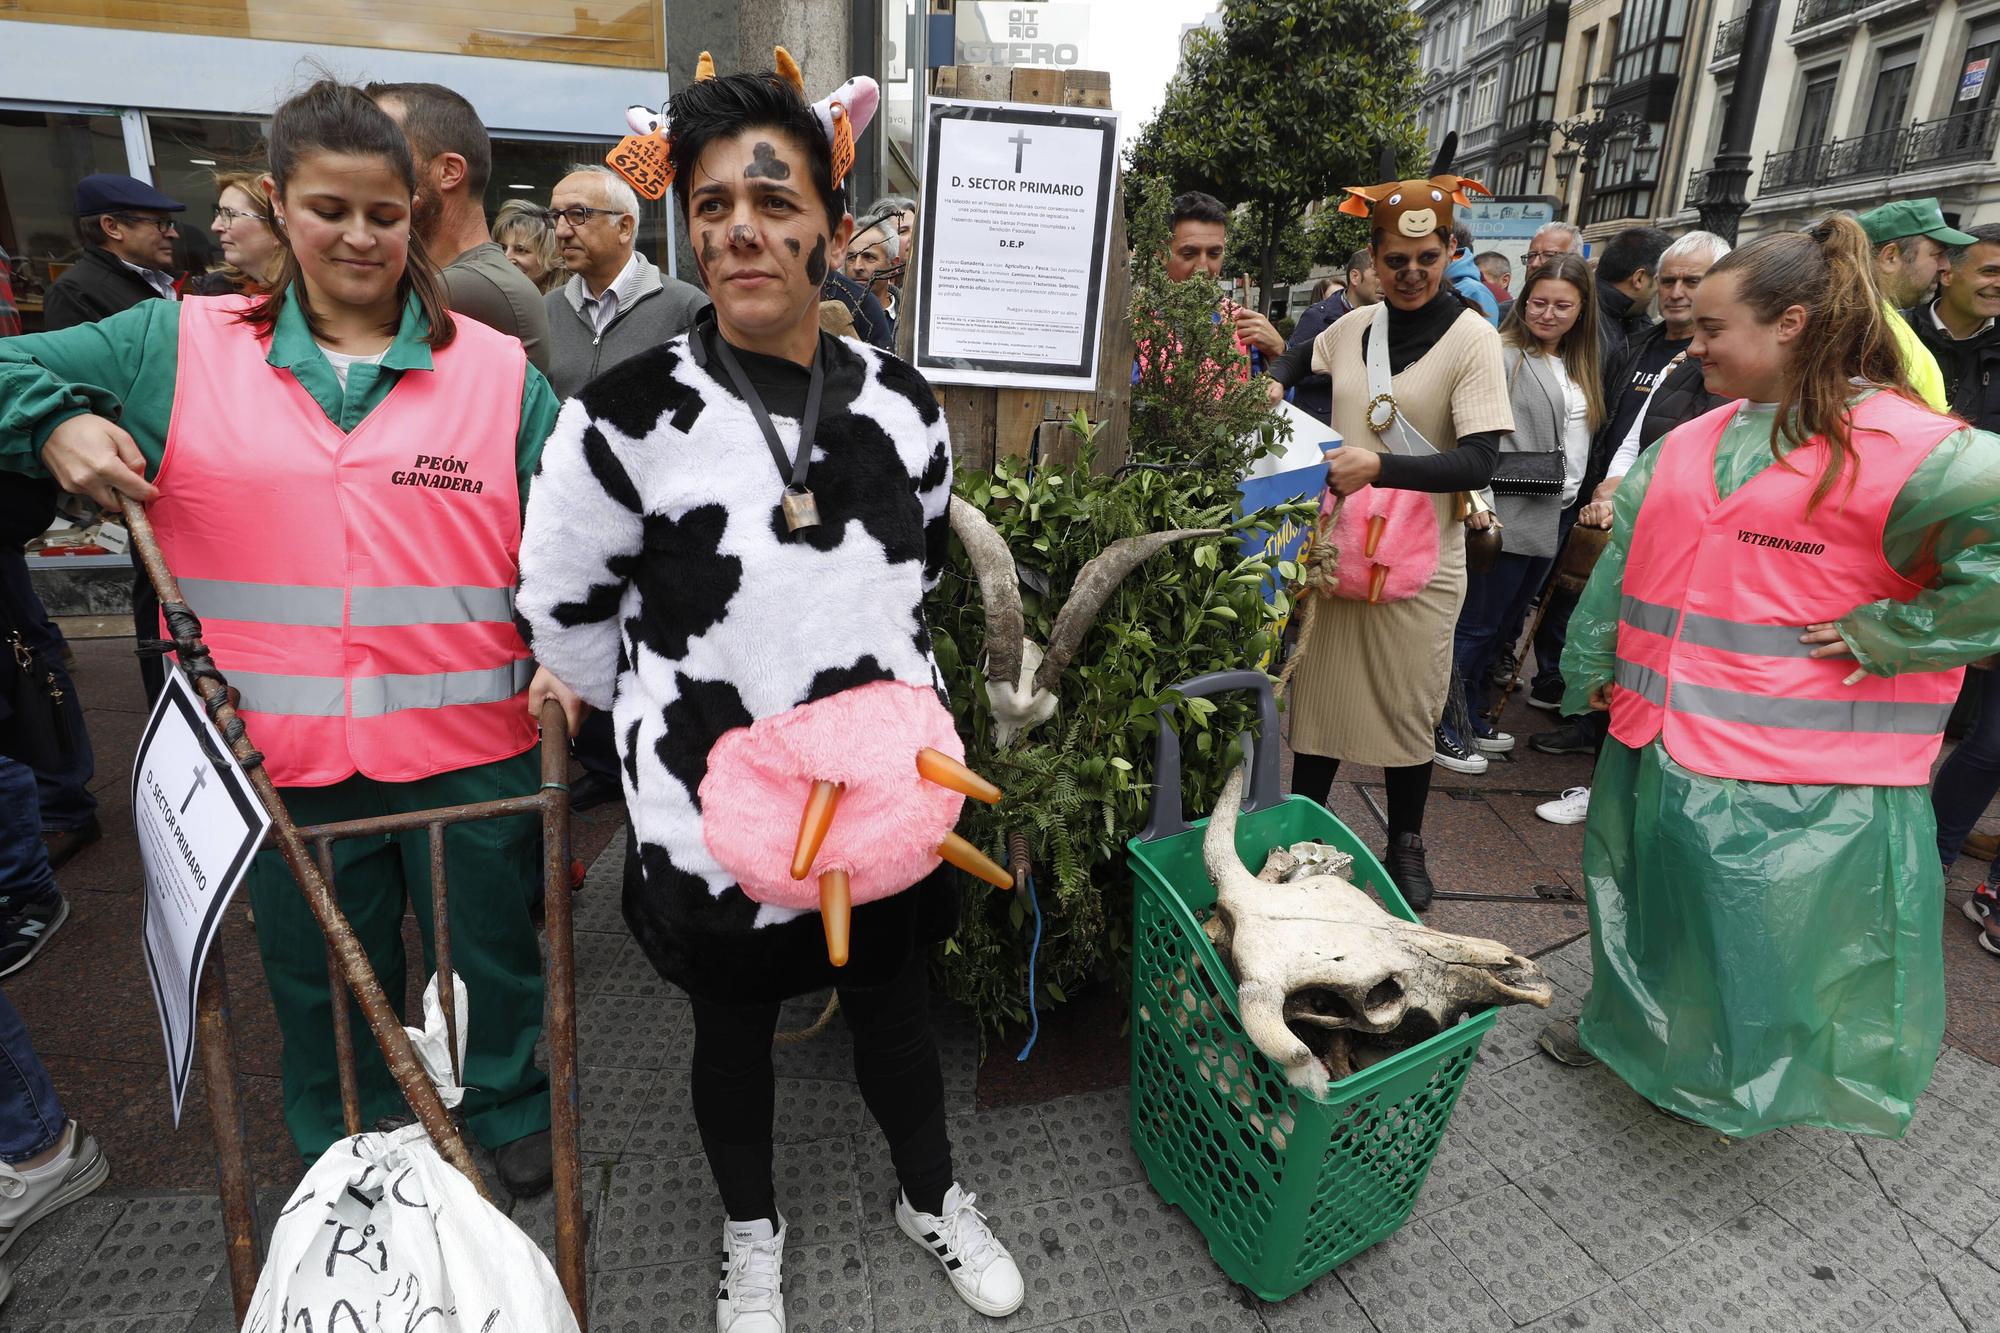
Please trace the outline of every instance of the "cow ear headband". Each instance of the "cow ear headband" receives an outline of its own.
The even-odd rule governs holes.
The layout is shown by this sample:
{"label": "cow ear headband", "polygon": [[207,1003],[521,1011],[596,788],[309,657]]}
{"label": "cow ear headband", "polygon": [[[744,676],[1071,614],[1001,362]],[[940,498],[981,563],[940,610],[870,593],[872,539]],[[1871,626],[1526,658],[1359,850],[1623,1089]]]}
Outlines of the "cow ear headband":
{"label": "cow ear headband", "polygon": [[[625,114],[630,133],[606,155],[606,163],[647,199],[662,199],[675,179],[671,156],[673,138],[667,105],[656,112],[645,106],[631,106]],[[857,75],[809,106],[832,147],[832,184],[840,189],[856,158],[856,141],[872,120],[881,98],[875,79]],[[774,47],[774,67],[779,79],[804,99],[804,81],[799,65],[784,47]],[[716,78],[713,57],[704,50],[697,63],[695,82]]]}
{"label": "cow ear headband", "polygon": [[[1428,179],[1391,180],[1373,186],[1345,187],[1347,197],[1339,206],[1339,212],[1350,216],[1372,217],[1376,229],[1414,239],[1451,229],[1453,205],[1470,206],[1470,192],[1490,196],[1491,192],[1477,181],[1449,172],[1456,145],[1456,133],[1447,134]],[[1385,153],[1383,170],[1386,176],[1393,170],[1393,159]]]}

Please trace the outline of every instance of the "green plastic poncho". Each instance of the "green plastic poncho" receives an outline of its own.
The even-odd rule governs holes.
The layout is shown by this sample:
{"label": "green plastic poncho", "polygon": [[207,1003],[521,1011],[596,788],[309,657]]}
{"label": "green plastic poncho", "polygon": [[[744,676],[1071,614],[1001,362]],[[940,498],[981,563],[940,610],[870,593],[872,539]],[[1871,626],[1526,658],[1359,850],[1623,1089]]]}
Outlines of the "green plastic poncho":
{"label": "green plastic poncho", "polygon": [[[1770,784],[1701,776],[1674,762],[1658,739],[1639,751],[1608,738],[1596,767],[1583,859],[1589,897],[1595,979],[1579,1024],[1584,1045],[1652,1103],[1737,1137],[1800,1124],[1900,1138],[1933,1071],[1946,1021],[1941,938],[1943,883],[1929,791],[1923,787]],[[1965,665],[2000,650],[2000,438],[1966,428],[1946,438],[1912,476],[1894,503],[1884,536],[1884,557],[1906,574],[1934,558],[1938,570],[1915,600],[1861,605],[1838,624],[1859,665],[1876,675]],[[1659,450],[1645,452],[1616,492],[1614,532],[1573,615],[1563,659],[1566,713],[1586,712],[1590,693],[1612,678],[1625,553]],[[1770,465],[1773,407],[1746,404],[1724,433],[1715,458],[1716,485],[1724,498]]]}

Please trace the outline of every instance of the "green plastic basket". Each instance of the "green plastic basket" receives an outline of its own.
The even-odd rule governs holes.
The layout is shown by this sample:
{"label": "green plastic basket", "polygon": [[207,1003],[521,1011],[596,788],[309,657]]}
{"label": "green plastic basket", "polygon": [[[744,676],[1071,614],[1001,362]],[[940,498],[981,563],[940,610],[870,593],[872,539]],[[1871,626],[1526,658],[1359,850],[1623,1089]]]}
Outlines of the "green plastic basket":
{"label": "green plastic basket", "polygon": [[[1498,1016],[1492,1007],[1331,1087],[1322,1099],[1289,1084],[1281,1067],[1258,1051],[1242,1029],[1234,981],[1201,927],[1216,899],[1201,857],[1206,820],[1189,827],[1156,806],[1148,835],[1128,843],[1135,902],[1131,1124],[1132,1141],[1155,1190],[1196,1222],[1224,1273],[1266,1301],[1280,1301],[1399,1228],[1412,1210],[1479,1044]],[[1260,774],[1237,830],[1238,852],[1254,870],[1271,848],[1305,840],[1327,843],[1354,857],[1353,880],[1404,920],[1416,920],[1378,860],[1338,818],[1305,797],[1276,800],[1276,757],[1273,746],[1255,764]],[[1157,790],[1178,805],[1179,751],[1164,716]],[[1261,673],[1230,672],[1200,678],[1181,688],[1185,695],[1268,685]],[[1270,709],[1263,734],[1275,738],[1275,709]]]}

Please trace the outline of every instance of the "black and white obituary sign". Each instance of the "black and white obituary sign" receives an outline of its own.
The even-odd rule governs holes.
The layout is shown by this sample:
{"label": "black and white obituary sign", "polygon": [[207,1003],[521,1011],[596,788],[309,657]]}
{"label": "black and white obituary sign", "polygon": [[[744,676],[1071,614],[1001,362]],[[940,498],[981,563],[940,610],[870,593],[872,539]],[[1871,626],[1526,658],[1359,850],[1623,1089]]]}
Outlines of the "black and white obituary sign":
{"label": "black and white obituary sign", "polygon": [[917,293],[917,366],[927,378],[938,382],[1087,389],[1095,385],[1107,264],[1118,117],[1116,111],[933,99],[928,102],[927,181]]}
{"label": "black and white obituary sign", "polygon": [[165,1039],[174,1122],[178,1126],[195,1047],[194,1019],[202,967],[230,899],[244,877],[271,821],[183,674],[174,668],[149,720],[135,758],[132,805],[145,879],[143,948]]}

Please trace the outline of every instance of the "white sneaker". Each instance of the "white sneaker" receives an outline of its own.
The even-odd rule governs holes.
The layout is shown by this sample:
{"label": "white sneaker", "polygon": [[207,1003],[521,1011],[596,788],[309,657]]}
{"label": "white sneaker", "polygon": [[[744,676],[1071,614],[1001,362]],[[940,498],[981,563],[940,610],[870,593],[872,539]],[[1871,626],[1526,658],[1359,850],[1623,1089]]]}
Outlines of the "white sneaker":
{"label": "white sneaker", "polygon": [[1536,816],[1548,822],[1563,825],[1574,825],[1585,821],[1589,807],[1590,787],[1575,787],[1567,790],[1558,798],[1538,805],[1535,810]]}
{"label": "white sneaker", "polygon": [[1024,1281],[1015,1261],[991,1231],[983,1214],[974,1206],[977,1198],[954,1183],[945,1197],[941,1216],[917,1212],[899,1191],[895,1215],[899,1228],[940,1262],[962,1300],[973,1309],[988,1316],[1003,1317],[1019,1309],[1024,1297]]}
{"label": "white sneaker", "polygon": [[785,1333],[786,1323],[782,1293],[781,1270],[786,1227],[781,1217],[775,1229],[770,1219],[751,1222],[725,1221],[723,1269],[716,1299],[716,1324],[718,1333]]}
{"label": "white sneaker", "polygon": [[85,1197],[102,1185],[108,1176],[108,1165],[96,1140],[72,1120],[67,1123],[65,1149],[52,1163],[25,1174],[12,1166],[0,1163],[0,1256],[30,1226],[56,1210]]}

